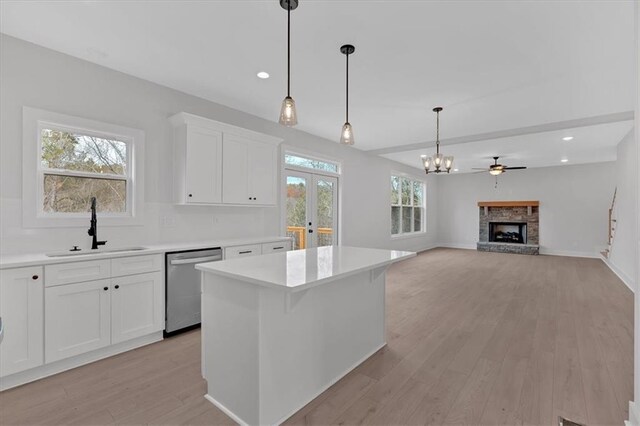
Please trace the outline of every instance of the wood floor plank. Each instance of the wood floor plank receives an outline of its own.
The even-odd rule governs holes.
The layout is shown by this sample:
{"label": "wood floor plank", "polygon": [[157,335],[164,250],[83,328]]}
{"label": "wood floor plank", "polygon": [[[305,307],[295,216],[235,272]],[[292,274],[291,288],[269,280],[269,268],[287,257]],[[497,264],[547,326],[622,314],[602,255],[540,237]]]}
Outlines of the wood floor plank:
{"label": "wood floor plank", "polygon": [[[296,413],[285,424],[340,425],[376,424],[381,425],[428,424],[465,425],[556,425],[558,415],[592,426],[618,424],[627,417],[627,402],[633,399],[633,294],[600,260],[551,256],[526,256],[437,248],[389,268],[386,288],[387,345]],[[230,419],[204,398],[206,383],[200,376],[200,331],[195,330],[144,347],[0,393],[0,424],[5,425],[101,424],[218,425],[234,424]]]}

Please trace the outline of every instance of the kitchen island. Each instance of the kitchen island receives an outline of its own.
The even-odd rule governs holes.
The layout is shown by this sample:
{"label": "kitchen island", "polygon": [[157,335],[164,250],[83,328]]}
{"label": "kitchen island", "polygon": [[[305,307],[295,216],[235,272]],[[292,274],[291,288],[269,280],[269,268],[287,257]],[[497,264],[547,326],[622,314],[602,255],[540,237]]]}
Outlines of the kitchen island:
{"label": "kitchen island", "polygon": [[240,424],[261,425],[279,424],[385,345],[385,271],[390,264],[414,256],[416,253],[363,248],[330,246],[196,265],[202,272],[202,369],[209,388],[206,398]]}

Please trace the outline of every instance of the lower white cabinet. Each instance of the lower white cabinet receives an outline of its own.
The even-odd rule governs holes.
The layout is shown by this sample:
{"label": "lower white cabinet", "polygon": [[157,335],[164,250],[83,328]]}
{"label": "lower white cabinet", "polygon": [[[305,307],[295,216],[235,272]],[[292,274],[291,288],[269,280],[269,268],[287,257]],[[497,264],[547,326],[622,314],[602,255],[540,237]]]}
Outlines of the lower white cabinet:
{"label": "lower white cabinet", "polygon": [[142,256],[131,261],[120,259],[111,259],[113,269],[118,273],[125,271],[144,271],[156,269],[156,271],[89,281],[45,287],[45,320],[45,362],[49,363],[157,332],[164,329],[164,276],[161,270],[161,255],[154,255],[158,260],[149,256]]}
{"label": "lower white cabinet", "polygon": [[248,245],[225,247],[225,259],[229,259],[241,257],[246,257],[258,255],[262,254],[261,248],[261,244],[254,244]]}
{"label": "lower white cabinet", "polygon": [[44,335],[43,322],[43,270],[42,266],[0,270],[0,316],[2,324],[2,341],[0,345],[0,377],[2,377],[39,366],[43,364],[43,339]]}
{"label": "lower white cabinet", "polygon": [[113,344],[150,334],[164,328],[164,317],[163,302],[164,298],[162,272],[154,272],[112,279],[111,302],[111,343]]}
{"label": "lower white cabinet", "polygon": [[106,279],[86,282],[49,287],[45,288],[45,359],[48,363],[98,349],[109,345],[111,340],[110,308],[111,302],[110,288],[111,280]]}

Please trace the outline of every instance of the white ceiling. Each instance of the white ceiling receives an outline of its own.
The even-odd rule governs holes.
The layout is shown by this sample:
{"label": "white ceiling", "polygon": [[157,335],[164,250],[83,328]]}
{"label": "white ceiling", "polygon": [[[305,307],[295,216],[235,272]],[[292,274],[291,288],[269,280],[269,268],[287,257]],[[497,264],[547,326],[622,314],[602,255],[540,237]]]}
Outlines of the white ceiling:
{"label": "white ceiling", "polygon": [[[520,136],[441,146],[441,152],[445,155],[454,155],[454,168],[460,173],[474,172],[473,168],[488,168],[493,162],[492,156],[500,156],[499,163],[510,166],[525,166],[529,168],[538,167],[591,163],[595,161],[616,161],[616,145],[633,127],[633,121],[618,122],[559,131],[545,132]],[[434,146],[423,149],[383,155],[384,157],[417,167],[421,167],[420,154],[432,155],[436,152]],[[574,136],[571,141],[563,141],[564,136]],[[562,158],[569,161],[561,163]]]}
{"label": "white ceiling", "polygon": [[[432,106],[443,105],[441,135],[444,139],[629,111],[633,110],[634,52],[633,1],[390,1],[300,0],[300,7],[292,13],[292,94],[298,106],[299,129],[336,141],[344,118],[344,56],[338,52],[341,44],[353,43],[357,50],[351,58],[350,113],[358,149],[373,150],[432,140],[436,131]],[[1,32],[275,121],[286,89],[286,13],[275,0],[253,1],[1,1]],[[477,142],[461,150],[459,161],[495,153],[512,155],[517,160],[538,150],[533,136]],[[600,125],[598,141],[609,147],[619,141],[621,126]],[[390,156],[416,166],[413,153]],[[272,74],[268,81],[256,78],[258,70]],[[556,161],[556,151],[548,158]]]}

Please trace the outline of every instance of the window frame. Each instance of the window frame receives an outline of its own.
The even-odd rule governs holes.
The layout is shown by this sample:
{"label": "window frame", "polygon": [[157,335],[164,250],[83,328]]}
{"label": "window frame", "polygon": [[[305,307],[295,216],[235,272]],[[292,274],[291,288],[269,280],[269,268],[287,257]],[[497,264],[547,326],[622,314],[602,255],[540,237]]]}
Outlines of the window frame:
{"label": "window frame", "polygon": [[[317,155],[290,149],[285,147],[282,154],[282,168],[295,171],[318,174],[339,178],[342,174],[342,164],[337,160],[319,156]],[[324,170],[295,165],[290,164],[286,162],[286,155],[290,155],[305,158],[312,160],[334,164],[335,164],[338,172],[333,172]]]}
{"label": "window frame", "polygon": [[[392,179],[396,176],[399,180],[398,193],[398,204],[394,204],[390,190],[390,218],[389,222],[390,226],[390,234],[392,239],[398,239],[426,235],[426,187],[427,183],[424,179],[420,179],[406,173],[392,171],[390,175],[389,184],[391,185]],[[402,214],[405,207],[412,209],[411,226],[412,231],[404,232],[402,225]],[[402,183],[403,179],[409,181],[411,186],[410,205],[406,205],[402,203]],[[399,233],[393,234],[393,218],[392,211],[393,207],[400,207],[399,226]],[[418,183],[422,189],[422,202],[420,206],[414,205],[414,193],[415,183]],[[421,231],[414,231],[415,223],[413,209],[419,207],[422,212],[420,220]]]}
{"label": "window frame", "polygon": [[[89,213],[81,213],[45,212],[43,207],[44,195],[44,175],[66,176],[125,181],[126,189],[126,212],[107,212],[99,213],[101,225],[108,226],[142,225],[144,204],[144,132],[137,129],[32,108],[23,107],[23,223],[25,227],[67,227],[86,226]],[[57,130],[119,141],[127,144],[127,160],[126,175],[101,174],[97,173],[48,168],[42,164],[42,129]]]}

